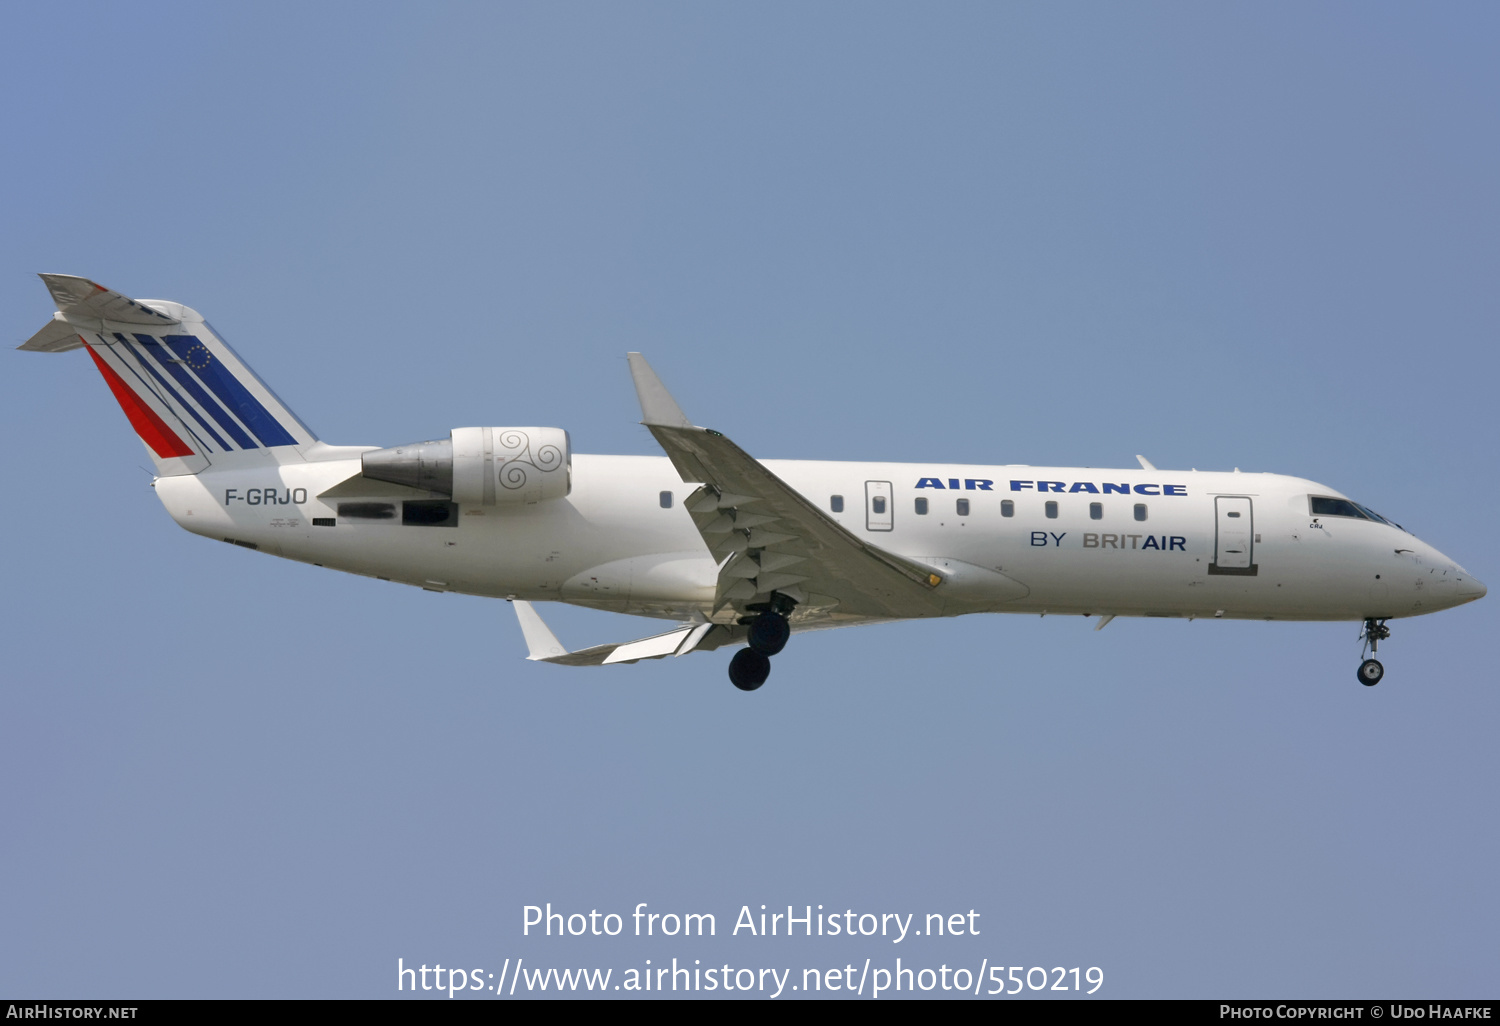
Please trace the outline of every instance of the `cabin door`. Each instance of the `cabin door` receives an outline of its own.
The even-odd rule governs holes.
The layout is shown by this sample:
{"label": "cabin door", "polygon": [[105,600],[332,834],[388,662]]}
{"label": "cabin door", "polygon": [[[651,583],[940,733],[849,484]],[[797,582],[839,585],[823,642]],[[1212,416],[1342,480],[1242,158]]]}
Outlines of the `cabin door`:
{"label": "cabin door", "polygon": [[1250,571],[1253,565],[1253,518],[1252,501],[1249,497],[1235,496],[1219,496],[1215,498],[1217,526],[1214,566],[1221,571]]}

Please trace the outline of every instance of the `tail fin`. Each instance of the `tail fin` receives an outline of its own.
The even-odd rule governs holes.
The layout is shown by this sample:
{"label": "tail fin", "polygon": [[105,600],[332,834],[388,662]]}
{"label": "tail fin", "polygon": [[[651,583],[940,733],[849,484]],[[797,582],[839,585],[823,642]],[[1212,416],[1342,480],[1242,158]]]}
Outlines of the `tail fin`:
{"label": "tail fin", "polygon": [[169,301],[136,301],[79,276],[41,274],[59,309],[52,321],[19,348],[26,351],[63,352],[85,347],[163,476],[195,474],[212,465],[234,464],[248,459],[281,461],[318,440],[194,309]]}

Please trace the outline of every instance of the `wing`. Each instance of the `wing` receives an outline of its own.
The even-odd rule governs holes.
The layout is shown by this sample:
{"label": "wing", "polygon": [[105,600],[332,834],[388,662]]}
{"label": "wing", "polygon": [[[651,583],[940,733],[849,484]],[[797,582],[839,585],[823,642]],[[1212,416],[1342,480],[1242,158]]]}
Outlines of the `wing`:
{"label": "wing", "polygon": [[576,666],[606,665],[684,655],[694,651],[709,651],[735,640],[743,641],[744,629],[711,623],[681,623],[671,631],[633,642],[601,645],[573,652],[565,649],[529,602],[517,599],[512,601],[528,648],[528,660]]}
{"label": "wing", "polygon": [[944,615],[944,601],[938,592],[945,579],[931,567],[901,557],[860,540],[721,433],[691,425],[641,354],[631,353],[629,359],[646,425],[661,445],[685,482],[701,484],[685,501],[697,529],[720,564],[714,618],[723,622],[761,609],[796,604],[790,618],[794,626],[805,629],[820,620],[878,620]]}

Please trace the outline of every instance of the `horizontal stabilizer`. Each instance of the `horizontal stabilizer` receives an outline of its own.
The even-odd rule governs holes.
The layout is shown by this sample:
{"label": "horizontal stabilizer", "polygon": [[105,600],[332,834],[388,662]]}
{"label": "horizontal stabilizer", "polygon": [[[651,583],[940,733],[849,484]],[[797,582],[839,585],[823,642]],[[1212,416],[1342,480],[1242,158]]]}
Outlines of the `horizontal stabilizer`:
{"label": "horizontal stabilizer", "polygon": [[[714,648],[730,639],[731,631],[710,623],[682,624],[666,633],[627,643],[601,645],[570,653],[560,643],[530,603],[523,600],[512,600],[529,652],[528,659],[565,665],[584,666],[635,662],[642,659],[655,659],[673,655],[682,655],[699,648]],[[724,636],[708,644],[702,644],[712,631]]]}
{"label": "horizontal stabilizer", "polygon": [[177,319],[143,302],[137,301],[82,277],[67,275],[43,273],[39,275],[49,290],[60,312],[89,319],[110,321],[118,323],[169,326],[180,323]]}
{"label": "horizontal stabilizer", "polygon": [[74,326],[62,319],[60,315],[55,315],[54,319],[37,332],[18,348],[25,351],[55,353],[66,352],[81,347],[85,344]]}
{"label": "horizontal stabilizer", "polygon": [[79,328],[94,331],[103,330],[106,321],[121,325],[150,325],[158,327],[169,327],[180,324],[180,320],[144,302],[138,301],[106,288],[88,279],[76,276],[44,273],[39,275],[48,289],[58,309],[54,319],[18,348],[26,351],[56,353],[69,351],[85,344],[79,337]]}

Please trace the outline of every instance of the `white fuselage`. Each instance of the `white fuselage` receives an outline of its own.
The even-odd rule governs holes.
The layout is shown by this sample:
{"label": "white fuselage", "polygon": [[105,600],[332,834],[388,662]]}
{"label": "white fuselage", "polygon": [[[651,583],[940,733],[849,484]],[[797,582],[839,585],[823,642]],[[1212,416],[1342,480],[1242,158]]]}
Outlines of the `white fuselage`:
{"label": "white fuselage", "polygon": [[[1315,620],[1352,620],[1419,615],[1483,596],[1485,588],[1454,562],[1400,528],[1370,520],[1310,514],[1309,495],[1340,497],[1340,493],[1304,479],[1268,474],[767,460],[765,466],[854,535],[885,550],[944,569],[946,560],[996,571],[1024,587],[992,595],[968,593],[954,612],[1013,612]],[[432,498],[424,492],[362,479],[356,449],[349,458],[158,478],[156,492],[178,524],[199,535],[241,543],[287,558],[442,591],[579,604],[614,611],[682,619],[712,617],[717,567],[681,502],[691,492],[665,457],[573,455],[571,492],[564,498],[517,506],[461,505],[451,525],[402,523],[402,500]],[[395,514],[386,520],[340,516],[340,505],[389,503]]]}

